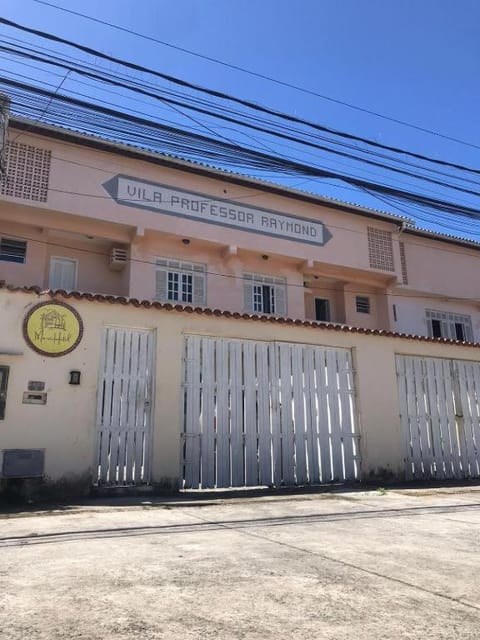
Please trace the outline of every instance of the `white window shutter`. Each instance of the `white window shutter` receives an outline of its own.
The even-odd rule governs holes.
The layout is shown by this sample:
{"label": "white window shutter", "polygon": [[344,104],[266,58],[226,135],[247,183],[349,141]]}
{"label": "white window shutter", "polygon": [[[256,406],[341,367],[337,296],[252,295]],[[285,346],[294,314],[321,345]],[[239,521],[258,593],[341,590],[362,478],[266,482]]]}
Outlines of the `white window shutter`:
{"label": "white window shutter", "polygon": [[205,283],[205,275],[196,273],[193,276],[193,297],[192,295],[193,304],[195,305],[206,306]]}
{"label": "white window shutter", "polygon": [[56,258],[51,258],[49,280],[49,287],[52,289],[62,289],[68,291],[76,289],[76,272],[77,266],[75,260]]}
{"label": "white window shutter", "polygon": [[167,301],[167,270],[163,269],[157,267],[155,277],[155,298],[161,301]]}
{"label": "white window shutter", "polygon": [[441,331],[442,337],[447,338],[456,339],[455,334],[455,329],[454,325],[450,327],[448,322],[447,322],[445,314],[442,314],[441,325]]}
{"label": "white window shutter", "polygon": [[246,313],[253,313],[254,309],[253,302],[253,295],[254,289],[253,282],[245,281],[244,284],[244,309]]}
{"label": "white window shutter", "polygon": [[286,285],[275,285],[274,290],[275,288],[275,308],[274,313],[277,315],[286,315]]}
{"label": "white window shutter", "polygon": [[465,322],[464,326],[465,334],[465,339],[470,342],[473,342],[473,333],[471,325],[471,321],[469,322]]}
{"label": "white window shutter", "polygon": [[60,262],[56,261],[51,263],[50,269],[49,286],[52,289],[59,289],[63,287],[61,287],[62,273],[62,266]]}

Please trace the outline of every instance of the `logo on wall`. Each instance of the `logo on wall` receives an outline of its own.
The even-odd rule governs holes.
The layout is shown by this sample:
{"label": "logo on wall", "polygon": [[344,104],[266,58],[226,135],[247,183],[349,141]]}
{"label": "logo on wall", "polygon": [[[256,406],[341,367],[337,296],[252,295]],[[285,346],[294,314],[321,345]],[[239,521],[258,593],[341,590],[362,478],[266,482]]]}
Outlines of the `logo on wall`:
{"label": "logo on wall", "polygon": [[43,355],[55,357],[67,354],[74,350],[81,341],[83,333],[83,323],[79,314],[75,309],[64,303],[55,301],[39,303],[29,310],[24,320],[23,331],[26,342],[35,351]]}

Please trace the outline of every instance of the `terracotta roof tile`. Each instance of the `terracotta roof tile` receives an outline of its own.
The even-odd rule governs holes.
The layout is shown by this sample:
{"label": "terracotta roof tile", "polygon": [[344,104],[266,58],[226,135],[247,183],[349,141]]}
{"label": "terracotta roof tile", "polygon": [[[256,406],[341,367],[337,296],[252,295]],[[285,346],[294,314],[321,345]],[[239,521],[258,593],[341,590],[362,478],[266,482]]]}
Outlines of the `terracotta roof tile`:
{"label": "terracotta roof tile", "polygon": [[371,329],[351,326],[344,324],[337,324],[290,318],[291,317],[250,314],[205,307],[166,303],[150,300],[140,300],[136,298],[76,291],[54,290],[43,290],[37,286],[21,286],[9,285],[4,281],[0,281],[0,290],[6,290],[10,292],[20,292],[38,295],[47,295],[53,298],[61,297],[65,299],[84,300],[91,302],[96,302],[126,305],[143,308],[190,313],[195,313],[201,315],[212,315],[230,318],[307,327],[323,330],[348,332],[426,342],[467,346],[479,348],[480,343],[474,342],[465,342],[444,338],[434,338],[412,334],[408,334],[380,329]]}

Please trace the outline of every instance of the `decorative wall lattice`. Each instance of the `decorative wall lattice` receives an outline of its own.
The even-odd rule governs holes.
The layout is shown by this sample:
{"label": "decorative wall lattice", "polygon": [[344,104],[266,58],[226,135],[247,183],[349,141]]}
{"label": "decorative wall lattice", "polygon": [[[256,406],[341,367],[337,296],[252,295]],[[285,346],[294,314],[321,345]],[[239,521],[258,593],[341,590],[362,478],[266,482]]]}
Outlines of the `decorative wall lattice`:
{"label": "decorative wall lattice", "polygon": [[8,142],[6,149],[6,175],[0,182],[0,194],[19,198],[42,202],[47,202],[50,175],[51,155],[50,150],[22,143]]}
{"label": "decorative wall lattice", "polygon": [[402,242],[399,243],[400,253],[401,266],[402,278],[402,283],[404,284],[408,284],[408,276],[406,259],[405,248],[405,244]]}
{"label": "decorative wall lattice", "polygon": [[392,235],[390,232],[379,229],[368,227],[368,246],[370,267],[386,271],[395,271],[393,253]]}

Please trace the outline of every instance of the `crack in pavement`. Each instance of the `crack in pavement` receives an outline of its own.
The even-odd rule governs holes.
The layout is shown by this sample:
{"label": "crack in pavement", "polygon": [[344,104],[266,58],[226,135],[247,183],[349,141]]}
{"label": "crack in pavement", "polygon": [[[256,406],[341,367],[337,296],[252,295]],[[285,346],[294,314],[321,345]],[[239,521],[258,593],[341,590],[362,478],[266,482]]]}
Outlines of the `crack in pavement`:
{"label": "crack in pavement", "polygon": [[480,605],[473,604],[452,596],[428,589],[419,585],[366,568],[325,554],[289,543],[273,539],[263,535],[241,528],[235,528],[227,524],[215,521],[210,521],[192,513],[188,513],[191,517],[202,521],[207,524],[219,525],[224,528],[233,531],[237,531],[241,534],[259,539],[299,552],[322,558],[327,561],[374,576],[381,579],[397,583],[403,586],[423,592],[433,596],[438,597],[464,607],[480,612]]}

